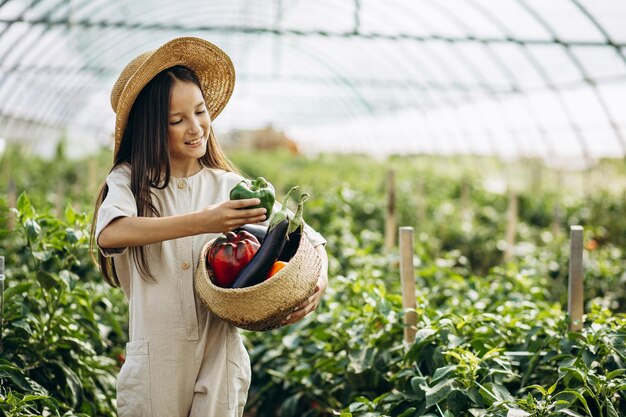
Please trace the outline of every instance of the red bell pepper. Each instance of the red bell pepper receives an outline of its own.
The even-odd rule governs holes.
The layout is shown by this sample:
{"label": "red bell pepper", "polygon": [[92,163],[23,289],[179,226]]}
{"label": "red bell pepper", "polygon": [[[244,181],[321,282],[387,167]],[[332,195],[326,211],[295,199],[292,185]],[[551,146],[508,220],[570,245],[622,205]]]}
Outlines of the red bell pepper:
{"label": "red bell pepper", "polygon": [[234,281],[243,267],[252,259],[259,248],[260,244],[256,237],[250,233],[242,230],[236,233],[231,231],[227,232],[215,240],[212,245],[207,254],[207,261],[211,268],[213,275],[213,282],[218,286],[227,288],[231,286]]}

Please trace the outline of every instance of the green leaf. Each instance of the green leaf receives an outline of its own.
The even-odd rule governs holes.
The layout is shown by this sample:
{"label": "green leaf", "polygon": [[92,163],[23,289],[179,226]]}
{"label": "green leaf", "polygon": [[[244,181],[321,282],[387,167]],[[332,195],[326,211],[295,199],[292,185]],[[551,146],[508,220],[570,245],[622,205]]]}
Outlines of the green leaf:
{"label": "green leaf", "polygon": [[429,338],[435,334],[437,334],[435,330],[431,328],[424,328],[417,331],[415,337],[415,342],[413,342],[417,345],[420,345],[429,340]]}
{"label": "green leaf", "polygon": [[620,376],[626,373],[626,369],[617,369],[608,373],[607,372],[606,378],[608,379],[612,379],[618,376]]}
{"label": "green leaf", "polygon": [[434,383],[451,373],[453,371],[457,369],[457,365],[449,365],[436,369],[434,373],[432,378],[432,382]]}
{"label": "green leaf", "polygon": [[42,262],[48,261],[51,257],[53,252],[49,250],[45,251],[34,251],[33,253],[33,257]]}
{"label": "green leaf", "polygon": [[70,290],[74,290],[75,287],[79,279],[78,275],[68,270],[61,270],[59,274],[59,276]]}
{"label": "green leaf", "polygon": [[50,273],[45,271],[39,270],[36,275],[37,280],[41,286],[45,290],[50,290],[51,288],[55,288],[59,286],[57,279],[54,275]]}
{"label": "green leaf", "polygon": [[611,401],[607,401],[607,417],[620,417],[615,407]]}
{"label": "green leaf", "polygon": [[13,366],[9,365],[0,365],[0,378],[6,378],[12,381],[14,385],[23,391],[28,392],[33,391],[33,388],[24,375],[20,371],[19,369]]}
{"label": "green leaf", "polygon": [[76,213],[71,205],[72,204],[67,203],[66,207],[64,212],[65,218],[68,224],[74,224],[76,221]]}
{"label": "green leaf", "polygon": [[545,388],[539,385],[534,384],[527,387],[529,389],[535,389],[539,391],[544,396],[548,396],[548,393]]}
{"label": "green leaf", "polygon": [[426,406],[427,408],[438,403],[447,398],[447,397],[454,388],[454,379],[447,379],[442,381],[433,387],[429,388],[425,391]]}
{"label": "green leaf", "polygon": [[531,414],[525,411],[520,409],[513,408],[508,410],[506,417],[527,417],[531,415]]}
{"label": "green leaf", "polygon": [[75,230],[75,229],[70,228],[66,228],[65,233],[66,231],[66,236],[67,240],[70,244],[74,244],[78,242],[80,237],[80,232]]}
{"label": "green leaf", "polygon": [[[573,417],[584,417],[579,414],[569,409],[565,408],[564,409],[560,409],[559,412],[567,415]],[[620,417],[616,415],[615,415],[614,417]]]}
{"label": "green leaf", "polygon": [[41,234],[41,228],[37,221],[31,218],[30,218],[25,221],[24,225],[26,233],[27,236],[29,240],[34,241],[38,239]]}
{"label": "green leaf", "polygon": [[413,416],[416,411],[416,408],[414,407],[410,407],[400,414],[398,417],[408,417]]}
{"label": "green leaf", "polygon": [[18,284],[5,289],[4,294],[5,302],[9,302],[12,297],[21,295],[28,292],[33,284],[29,281],[25,281],[27,282],[22,282]]}
{"label": "green leaf", "polygon": [[571,394],[575,396],[581,403],[590,417],[592,414],[590,410],[587,402],[583,395],[577,391],[572,389],[566,389],[556,394],[555,397],[560,395],[563,394]]}
{"label": "green leaf", "polygon": [[423,388],[421,387],[427,386],[427,382],[426,378],[422,377],[418,377],[416,376],[412,378],[411,379],[410,383],[412,391],[417,395],[417,399],[420,400],[424,398],[425,392]]}
{"label": "green leaf", "polygon": [[24,319],[20,319],[10,323],[10,326],[20,329],[24,330],[27,334],[31,334],[32,332],[32,327],[31,329],[29,322]]}
{"label": "green leaf", "polygon": [[28,219],[35,216],[35,212],[29,199],[26,193],[22,192],[18,198],[17,203],[17,209],[21,218],[24,219]]}
{"label": "green leaf", "polygon": [[73,370],[60,360],[57,360],[49,362],[58,366],[62,371],[65,377],[65,379],[72,395],[72,403],[75,408],[79,408],[83,401],[83,387],[81,382],[79,378]]}
{"label": "green leaf", "polygon": [[32,402],[45,399],[50,398],[49,396],[39,395],[34,395],[30,394],[24,396],[21,401],[25,403],[28,402]]}
{"label": "green leaf", "polygon": [[552,394],[556,388],[558,383],[558,381],[553,384],[553,385],[549,387],[547,392],[549,393],[547,394]]}

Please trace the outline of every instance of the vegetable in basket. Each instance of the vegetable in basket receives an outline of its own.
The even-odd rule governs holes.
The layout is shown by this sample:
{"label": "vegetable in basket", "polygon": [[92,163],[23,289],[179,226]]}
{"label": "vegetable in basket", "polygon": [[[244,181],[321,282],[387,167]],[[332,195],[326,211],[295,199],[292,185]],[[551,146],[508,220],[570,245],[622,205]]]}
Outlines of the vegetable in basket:
{"label": "vegetable in basket", "polygon": [[239,227],[234,230],[236,232],[243,230],[255,236],[261,244],[267,233],[267,226],[262,225],[258,224],[246,224]]}
{"label": "vegetable in basket", "polygon": [[236,200],[254,198],[259,198],[261,202],[259,205],[245,208],[266,208],[268,218],[271,214],[275,200],[275,193],[274,188],[264,177],[258,177],[253,181],[246,179],[241,180],[238,184],[233,187],[230,192],[230,200]]}
{"label": "vegetable in basket", "polygon": [[260,247],[251,261],[243,268],[234,282],[231,288],[242,288],[255,285],[263,281],[271,269],[281,252],[285,244],[289,225],[289,220],[287,208],[287,203],[292,192],[296,191],[299,187],[294,185],[284,198],[281,210],[273,213],[269,224],[268,231]]}
{"label": "vegetable in basket", "polygon": [[304,203],[309,200],[309,194],[303,193],[300,197],[297,209],[293,219],[290,221],[288,231],[287,240],[278,258],[279,261],[287,262],[294,256],[298,249],[303,232],[304,227],[303,210]]}
{"label": "vegetable in basket", "polygon": [[234,232],[229,231],[215,240],[207,254],[207,261],[210,266],[213,273],[213,282],[220,287],[230,287],[233,283],[241,271],[252,259],[260,247],[260,243],[255,236],[245,231]]}
{"label": "vegetable in basket", "polygon": [[287,262],[281,261],[276,261],[268,273],[266,277],[266,279],[268,279],[275,275],[287,265]]}

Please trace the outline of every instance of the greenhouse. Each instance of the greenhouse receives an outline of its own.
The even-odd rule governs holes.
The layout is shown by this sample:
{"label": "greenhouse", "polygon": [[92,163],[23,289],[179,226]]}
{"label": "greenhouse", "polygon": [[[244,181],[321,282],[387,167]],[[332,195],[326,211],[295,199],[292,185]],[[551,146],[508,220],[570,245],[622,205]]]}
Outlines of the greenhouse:
{"label": "greenhouse", "polygon": [[616,0],[205,0],[0,0],[0,416],[32,416],[461,417],[626,417],[626,3]]}

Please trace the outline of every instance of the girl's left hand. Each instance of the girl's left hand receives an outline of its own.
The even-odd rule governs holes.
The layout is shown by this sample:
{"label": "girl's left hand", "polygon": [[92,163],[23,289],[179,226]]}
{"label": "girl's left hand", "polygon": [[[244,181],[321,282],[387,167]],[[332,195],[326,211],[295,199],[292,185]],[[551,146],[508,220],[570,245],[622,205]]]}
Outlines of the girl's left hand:
{"label": "girl's left hand", "polygon": [[285,325],[293,324],[303,319],[307,315],[316,310],[318,306],[322,296],[326,289],[328,281],[327,275],[323,271],[319,277],[315,289],[315,293],[302,304],[294,309],[294,311],[284,320],[282,324]]}

